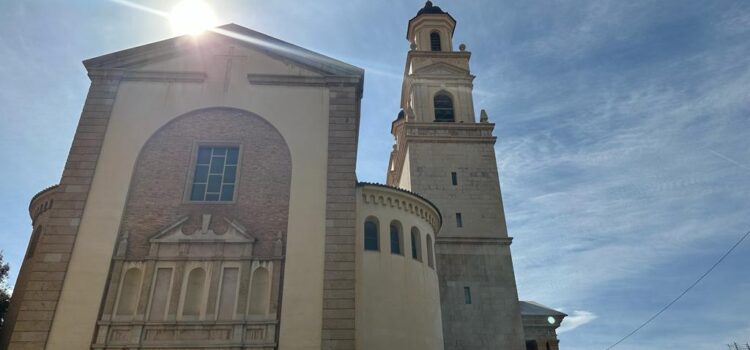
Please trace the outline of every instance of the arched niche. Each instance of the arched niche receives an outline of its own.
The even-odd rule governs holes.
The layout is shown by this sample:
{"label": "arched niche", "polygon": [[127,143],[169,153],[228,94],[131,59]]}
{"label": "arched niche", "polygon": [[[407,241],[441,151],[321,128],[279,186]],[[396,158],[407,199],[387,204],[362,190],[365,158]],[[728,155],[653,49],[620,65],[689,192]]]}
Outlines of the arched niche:
{"label": "arched niche", "polygon": [[268,269],[264,267],[258,267],[253,272],[250,288],[250,300],[247,314],[259,316],[265,316],[268,312],[270,300],[270,275]]}
{"label": "arched niche", "polygon": [[135,267],[127,269],[122,281],[116,314],[118,316],[130,316],[134,315],[138,300],[140,289],[141,276],[142,274],[141,269]]}
{"label": "arched niche", "polygon": [[185,287],[182,311],[182,315],[195,318],[200,316],[204,303],[204,295],[206,276],[206,271],[202,268],[198,267],[193,269],[189,272]]}

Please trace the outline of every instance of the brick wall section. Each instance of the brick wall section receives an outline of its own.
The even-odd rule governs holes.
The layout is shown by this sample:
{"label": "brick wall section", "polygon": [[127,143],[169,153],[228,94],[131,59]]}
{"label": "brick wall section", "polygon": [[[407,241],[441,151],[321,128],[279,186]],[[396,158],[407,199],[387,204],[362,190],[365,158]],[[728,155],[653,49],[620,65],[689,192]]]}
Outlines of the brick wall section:
{"label": "brick wall section", "polygon": [[54,207],[49,211],[42,234],[31,259],[26,261],[23,268],[25,276],[18,278],[25,281],[20,299],[14,298],[11,303],[20,303],[18,314],[9,341],[8,350],[43,350],[47,340],[74,244],[108,123],[110,114],[121,77],[118,72],[94,72],[89,74],[92,81],[57,192],[54,196]]}
{"label": "brick wall section", "polygon": [[361,91],[356,83],[341,83],[330,86],[330,101],[327,191],[324,285],[323,295],[322,350],[355,349],[355,223],[356,219],[355,200],[357,137]]}
{"label": "brick wall section", "polygon": [[[176,118],[152,135],[142,149],[137,159],[121,223],[119,239],[124,232],[128,232],[128,243],[126,260],[144,260],[149,255],[150,239],[164,229],[186,215],[191,218],[187,225],[196,229],[201,226],[201,214],[213,214],[212,227],[221,225],[226,229],[224,218],[239,222],[256,240],[252,255],[257,258],[274,258],[274,244],[278,239],[286,240],[292,165],[291,155],[282,135],[269,123],[260,117],[245,111],[229,108],[208,108],[197,110]],[[236,192],[233,203],[198,203],[185,200],[185,190],[193,170],[197,143],[215,146],[208,140],[241,147],[240,168],[237,173]]]}

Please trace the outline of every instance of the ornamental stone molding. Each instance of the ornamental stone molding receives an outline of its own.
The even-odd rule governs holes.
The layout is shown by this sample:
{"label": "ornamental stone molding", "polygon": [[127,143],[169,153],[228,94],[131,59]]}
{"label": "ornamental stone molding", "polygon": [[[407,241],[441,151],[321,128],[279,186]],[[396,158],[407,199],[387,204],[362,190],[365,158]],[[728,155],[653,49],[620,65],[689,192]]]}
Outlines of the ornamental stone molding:
{"label": "ornamental stone molding", "polygon": [[386,185],[367,183],[358,183],[357,186],[361,188],[362,203],[368,206],[383,206],[398,209],[411,214],[423,220],[429,224],[435,233],[439,232],[442,222],[442,217],[438,209],[432,203],[418,195],[405,190],[392,187]]}

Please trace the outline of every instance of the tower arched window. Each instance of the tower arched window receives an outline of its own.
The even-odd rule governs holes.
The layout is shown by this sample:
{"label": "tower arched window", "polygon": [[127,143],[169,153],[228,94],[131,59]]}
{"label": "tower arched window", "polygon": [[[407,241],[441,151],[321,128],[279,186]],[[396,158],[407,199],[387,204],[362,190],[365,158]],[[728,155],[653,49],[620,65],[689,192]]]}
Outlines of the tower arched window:
{"label": "tower arched window", "polygon": [[439,33],[437,32],[432,32],[430,35],[430,43],[431,51],[442,51],[441,46],[441,38]]}
{"label": "tower arched window", "polygon": [[411,232],[411,248],[412,258],[422,262],[421,241],[420,232],[416,227],[412,227]]}
{"label": "tower arched window", "polygon": [[455,122],[454,109],[453,102],[451,97],[448,93],[444,92],[440,92],[435,95],[433,102],[435,117],[435,122]]}
{"label": "tower arched window", "polygon": [[364,249],[372,251],[379,251],[379,227],[377,219],[370,217],[365,221],[364,228]]}
{"label": "tower arched window", "polygon": [[403,238],[401,224],[397,221],[392,221],[390,225],[390,239],[391,253],[394,254],[403,255]]}

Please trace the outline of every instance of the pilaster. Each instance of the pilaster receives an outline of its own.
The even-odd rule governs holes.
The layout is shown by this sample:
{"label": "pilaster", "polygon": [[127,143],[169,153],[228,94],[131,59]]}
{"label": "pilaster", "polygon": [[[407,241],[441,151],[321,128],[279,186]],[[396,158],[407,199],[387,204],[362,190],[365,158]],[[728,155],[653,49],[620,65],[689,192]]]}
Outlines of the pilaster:
{"label": "pilaster", "polygon": [[69,260],[72,253],[91,184],[117,92],[123,73],[116,70],[89,72],[91,83],[60,183],[54,195],[54,205],[50,210],[43,228],[43,232],[33,252],[33,257],[25,262],[23,268],[25,276],[18,278],[27,284],[20,287],[24,292],[13,299],[12,304],[21,303],[14,326],[9,337],[8,350],[44,349],[48,338],[68,267]]}
{"label": "pilaster", "polygon": [[322,350],[353,350],[355,346],[355,243],[356,202],[355,193],[356,176],[355,172],[361,92],[361,85],[340,81],[327,83],[330,97],[329,101],[328,160],[326,223],[322,331]]}

